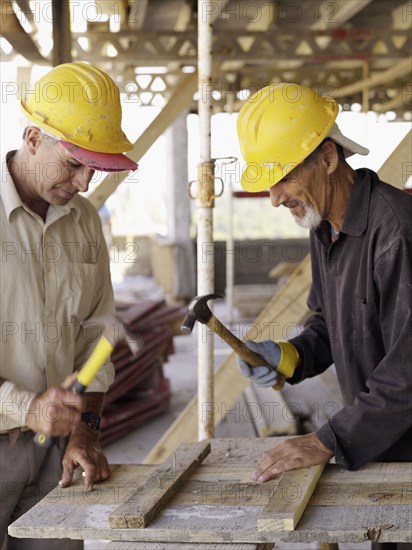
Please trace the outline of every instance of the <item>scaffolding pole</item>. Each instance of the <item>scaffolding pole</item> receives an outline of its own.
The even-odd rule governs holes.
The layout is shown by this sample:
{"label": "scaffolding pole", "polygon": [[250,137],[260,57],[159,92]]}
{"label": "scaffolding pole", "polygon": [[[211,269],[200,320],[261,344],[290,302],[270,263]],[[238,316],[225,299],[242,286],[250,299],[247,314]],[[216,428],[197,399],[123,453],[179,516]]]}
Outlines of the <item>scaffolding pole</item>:
{"label": "scaffolding pole", "polygon": [[[235,269],[234,233],[233,220],[233,174],[230,172],[228,176],[227,205],[227,218],[228,224],[227,229],[226,252],[226,293],[227,315],[227,320],[231,325],[234,320],[234,291]],[[235,97],[234,91],[233,93],[227,93],[227,112],[233,117],[233,108]]]}
{"label": "scaffolding pole", "polygon": [[[198,88],[199,94],[198,107],[200,134],[200,161],[198,166],[197,219],[197,295],[214,293],[213,217],[214,197],[214,162],[211,158],[211,125],[212,103],[212,46],[213,24],[210,15],[211,0],[198,0]],[[198,335],[198,439],[202,440],[214,437],[214,397],[213,393],[214,369],[214,349],[213,334],[208,334],[206,325],[200,325]]]}

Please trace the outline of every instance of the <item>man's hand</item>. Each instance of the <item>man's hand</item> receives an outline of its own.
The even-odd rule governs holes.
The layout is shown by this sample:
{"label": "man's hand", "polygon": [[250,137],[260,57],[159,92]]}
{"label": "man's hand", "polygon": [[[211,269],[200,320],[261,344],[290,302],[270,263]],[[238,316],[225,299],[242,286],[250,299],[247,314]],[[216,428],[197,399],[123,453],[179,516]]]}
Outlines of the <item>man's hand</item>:
{"label": "man's hand", "polygon": [[273,367],[272,369],[264,365],[252,368],[249,364],[240,357],[236,356],[237,365],[242,375],[246,377],[257,386],[264,387],[271,387],[275,385],[279,382],[280,375],[276,372],[281,356],[281,350],[278,344],[275,342],[268,340],[261,342],[255,342],[250,340],[246,340],[245,343],[250,350],[259,354],[267,363]]}
{"label": "man's hand", "polygon": [[241,357],[237,356],[237,363],[242,375],[246,377],[257,386],[264,387],[272,387],[276,388],[280,381],[280,377],[287,379],[292,377],[300,361],[298,350],[291,342],[283,341],[274,342],[270,340],[265,340],[260,342],[256,342],[247,339],[245,343],[248,348],[262,357],[262,366],[252,367],[245,361]]}
{"label": "man's hand", "polygon": [[319,464],[328,462],[334,456],[333,452],[322,444],[315,432],[307,435],[291,438],[284,441],[274,448],[266,452],[253,475],[252,479],[259,482],[265,482],[286,471],[313,466]]}
{"label": "man's hand", "polygon": [[62,462],[63,470],[61,481],[59,483],[60,487],[66,487],[70,486],[72,482],[74,469],[81,465],[84,471],[86,489],[89,491],[93,490],[93,483],[110,478],[110,470],[107,460],[105,456],[98,446],[99,432],[89,427],[84,422],[79,422],[74,433],[71,436]]}
{"label": "man's hand", "polygon": [[49,388],[44,392],[35,396],[32,400],[26,414],[25,423],[31,430],[37,433],[42,433],[48,436],[67,436],[71,431],[74,424],[80,421],[82,402],[82,396],[73,394],[68,388],[76,379],[77,375],[75,373],[66,378],[62,386]]}

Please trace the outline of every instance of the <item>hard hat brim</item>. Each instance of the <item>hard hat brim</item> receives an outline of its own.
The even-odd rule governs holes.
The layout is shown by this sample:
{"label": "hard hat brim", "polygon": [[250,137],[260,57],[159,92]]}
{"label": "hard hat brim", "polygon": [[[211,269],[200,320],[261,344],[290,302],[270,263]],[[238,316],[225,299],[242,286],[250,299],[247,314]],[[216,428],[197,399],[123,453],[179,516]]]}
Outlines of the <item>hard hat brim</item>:
{"label": "hard hat brim", "polygon": [[92,151],[63,140],[59,140],[59,144],[75,159],[82,164],[94,170],[108,172],[133,171],[137,169],[138,164],[123,154],[119,153],[112,154]]}

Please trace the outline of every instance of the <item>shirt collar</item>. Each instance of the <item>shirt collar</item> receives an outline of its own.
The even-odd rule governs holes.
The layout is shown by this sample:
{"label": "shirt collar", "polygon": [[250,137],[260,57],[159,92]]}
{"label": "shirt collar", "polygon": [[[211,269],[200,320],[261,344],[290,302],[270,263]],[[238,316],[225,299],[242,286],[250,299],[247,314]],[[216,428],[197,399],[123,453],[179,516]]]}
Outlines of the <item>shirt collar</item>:
{"label": "shirt collar", "polygon": [[[10,217],[13,211],[21,207],[26,209],[27,208],[21,199],[15,187],[15,184],[9,171],[7,163],[16,152],[17,151],[10,151],[2,158],[2,170],[0,194],[8,221],[10,221]],[[76,197],[73,197],[65,206],[58,206],[50,205],[47,218],[47,222],[57,220],[58,218],[71,213],[73,219],[76,223],[79,221],[81,213],[79,208],[76,205]]]}
{"label": "shirt collar", "polygon": [[10,222],[10,216],[13,211],[18,208],[25,206],[17,192],[12,178],[9,171],[8,167],[7,162],[17,151],[11,151],[5,155],[2,160],[1,194],[1,197],[4,207],[7,218]]}
{"label": "shirt collar", "polygon": [[65,215],[71,214],[72,217],[75,223],[79,221],[81,213],[79,208],[77,208],[74,204],[75,199],[73,198],[65,205],[60,206],[50,205],[47,213],[46,222],[49,225],[56,221]]}
{"label": "shirt collar", "polygon": [[341,232],[354,236],[359,236],[364,233],[367,228],[372,182],[372,178],[377,176],[371,170],[365,169],[356,170],[356,175],[352,190],[346,210]]}

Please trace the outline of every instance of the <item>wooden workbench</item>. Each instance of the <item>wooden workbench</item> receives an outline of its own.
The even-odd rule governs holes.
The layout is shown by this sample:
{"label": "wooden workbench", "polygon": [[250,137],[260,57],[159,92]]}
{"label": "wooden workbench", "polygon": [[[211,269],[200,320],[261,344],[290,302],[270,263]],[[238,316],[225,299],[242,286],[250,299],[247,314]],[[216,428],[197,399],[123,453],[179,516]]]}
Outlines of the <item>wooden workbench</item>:
{"label": "wooden workbench", "polygon": [[[295,530],[288,532],[258,532],[257,521],[279,479],[258,485],[250,480],[251,473],[264,452],[284,438],[264,438],[259,439],[213,439],[211,453],[174,497],[149,526],[143,529],[110,529],[108,515],[145,479],[155,466],[135,464],[113,466],[111,479],[98,485],[92,493],[85,492],[80,474],[72,487],[64,489],[56,488],[34,507],[9,527],[10,535],[16,537],[49,538],[102,539],[117,541],[130,541],[200,543],[261,543],[280,542],[301,543],[362,542],[366,540],[385,542],[412,542],[411,498],[412,494],[412,463],[372,463],[354,472],[349,472],[334,464],[327,465],[307,506]],[[290,484],[287,497],[293,500],[299,492],[299,488]]]}

